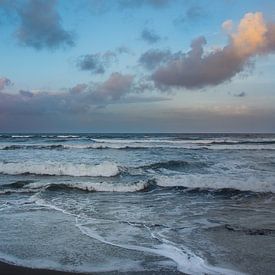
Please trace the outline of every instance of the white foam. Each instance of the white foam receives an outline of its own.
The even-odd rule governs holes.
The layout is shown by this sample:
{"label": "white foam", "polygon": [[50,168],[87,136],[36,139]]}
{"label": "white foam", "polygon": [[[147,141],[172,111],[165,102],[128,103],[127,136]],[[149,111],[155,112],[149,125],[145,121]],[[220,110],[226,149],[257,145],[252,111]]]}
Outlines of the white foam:
{"label": "white foam", "polygon": [[164,239],[161,239],[162,244],[153,246],[154,248],[128,244],[118,243],[112,242],[101,236],[85,224],[85,225],[80,224],[76,218],[76,225],[80,230],[84,234],[103,243],[122,248],[130,250],[140,251],[142,252],[159,255],[170,259],[174,261],[177,265],[178,270],[185,273],[190,274],[233,274],[241,274],[241,273],[218,267],[212,266],[205,262],[204,260],[193,253],[186,248],[184,250],[180,249]]}
{"label": "white foam", "polygon": [[[157,236],[152,234],[153,237],[158,239],[161,243],[160,245],[152,245],[152,247],[143,246],[139,245],[135,245],[124,243],[119,243],[108,240],[108,236],[104,237],[98,234],[92,227],[99,222],[97,219],[91,218],[86,218],[83,220],[84,217],[79,215],[73,214],[67,211],[56,206],[47,204],[44,200],[35,198],[35,202],[39,205],[44,206],[49,208],[63,213],[67,215],[75,217],[75,225],[83,234],[100,242],[113,246],[129,250],[139,251],[143,252],[162,256],[172,260],[176,263],[179,271],[189,274],[217,274],[233,275],[242,274],[242,273],[235,271],[219,267],[209,265],[208,263],[198,256],[186,248],[179,248],[173,243],[167,240],[163,237]],[[80,222],[81,219],[84,222]]]}
{"label": "white foam", "polygon": [[156,177],[156,185],[163,187],[174,187],[179,186],[189,188],[215,189],[231,188],[242,191],[265,192],[270,192],[275,193],[275,184],[274,177],[271,176],[262,180],[257,179],[253,176],[248,177],[244,180],[243,178],[237,177],[230,177],[230,175],[226,175],[200,174],[188,174],[184,175],[180,175],[166,176],[164,175]]}
{"label": "white foam", "polygon": [[49,162],[39,163],[28,162],[20,163],[8,163],[0,162],[0,173],[9,174],[14,175],[27,173],[41,175],[56,175],[60,176],[64,175],[71,176],[75,176],[108,177],[118,175],[120,171],[118,166],[114,163],[106,161],[96,165],[84,164],[62,163]]}
{"label": "white foam", "polygon": [[12,138],[27,138],[32,137],[32,135],[12,135]]}
{"label": "white foam", "polygon": [[[134,192],[144,190],[148,185],[149,184],[145,181],[140,181],[130,184],[119,184],[103,182],[81,183],[67,183],[63,185],[69,188],[73,188],[86,191],[110,192]],[[29,189],[33,189],[46,188],[52,184],[46,184],[48,183],[39,182],[35,182],[28,184],[23,187],[29,190]]]}

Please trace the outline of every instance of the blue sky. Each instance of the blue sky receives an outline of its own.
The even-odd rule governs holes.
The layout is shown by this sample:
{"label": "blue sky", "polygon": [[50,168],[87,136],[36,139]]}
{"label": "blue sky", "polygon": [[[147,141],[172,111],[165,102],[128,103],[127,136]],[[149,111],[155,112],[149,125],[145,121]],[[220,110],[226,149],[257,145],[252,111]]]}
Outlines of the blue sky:
{"label": "blue sky", "polygon": [[196,0],[72,0],[46,1],[40,0],[24,1],[18,0],[12,1],[0,0],[0,132],[57,132],[212,132],[275,132],[275,54],[275,2],[271,1],[241,0]]}

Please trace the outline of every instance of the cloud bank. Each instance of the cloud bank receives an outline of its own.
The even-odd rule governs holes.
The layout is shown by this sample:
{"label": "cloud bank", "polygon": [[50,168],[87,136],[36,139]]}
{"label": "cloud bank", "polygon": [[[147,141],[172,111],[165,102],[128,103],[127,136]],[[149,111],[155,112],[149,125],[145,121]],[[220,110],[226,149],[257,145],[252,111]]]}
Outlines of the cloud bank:
{"label": "cloud bank", "polygon": [[181,87],[189,89],[195,89],[202,88],[206,86],[217,85],[230,80],[239,73],[244,70],[254,57],[262,55],[266,55],[275,51],[275,24],[270,22],[265,22],[262,13],[258,12],[254,13],[247,13],[241,20],[235,31],[232,31],[233,27],[233,23],[227,21],[223,25],[228,34],[228,44],[224,47],[205,54],[204,47],[207,43],[205,37],[199,37],[191,42],[191,49],[189,52],[180,54],[178,57],[168,61],[165,65],[160,66],[152,75],[152,79],[157,87]]}
{"label": "cloud bank", "polygon": [[[116,73],[112,73],[107,80],[92,86],[85,84],[78,84],[70,89],[66,92],[51,93],[47,92],[39,92],[35,93],[30,91],[20,90],[17,94],[0,92],[0,115],[22,115],[61,114],[70,113],[68,114],[87,113],[93,110],[99,106],[105,106],[116,102],[123,98],[126,94],[134,92],[133,83],[134,77],[131,75]],[[7,79],[1,77],[0,82],[0,88],[4,88],[9,83]]]}

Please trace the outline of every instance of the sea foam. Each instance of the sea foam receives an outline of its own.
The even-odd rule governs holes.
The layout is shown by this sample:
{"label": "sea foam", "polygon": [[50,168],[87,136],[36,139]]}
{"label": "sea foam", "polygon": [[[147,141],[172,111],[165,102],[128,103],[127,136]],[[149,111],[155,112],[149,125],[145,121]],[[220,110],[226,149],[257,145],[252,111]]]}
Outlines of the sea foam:
{"label": "sea foam", "polygon": [[34,163],[30,162],[18,163],[8,163],[0,162],[0,173],[5,174],[15,175],[20,174],[34,174],[39,175],[74,176],[107,177],[117,176],[120,172],[119,167],[114,163],[108,161],[102,162],[104,163],[94,165],[88,164],[59,163],[54,162]]}

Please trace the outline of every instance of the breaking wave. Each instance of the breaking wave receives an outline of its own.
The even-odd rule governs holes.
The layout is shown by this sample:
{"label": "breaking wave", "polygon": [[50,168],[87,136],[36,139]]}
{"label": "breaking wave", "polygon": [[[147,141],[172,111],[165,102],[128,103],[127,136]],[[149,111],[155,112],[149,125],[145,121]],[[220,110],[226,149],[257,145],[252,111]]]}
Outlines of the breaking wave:
{"label": "breaking wave", "polygon": [[142,180],[129,184],[114,183],[102,182],[97,182],[75,183],[55,183],[33,182],[28,182],[20,181],[5,185],[1,185],[5,189],[0,190],[0,194],[15,193],[28,193],[28,192],[32,193],[41,190],[57,191],[60,190],[77,190],[91,192],[130,192],[147,191],[152,183],[151,181],[143,181]]}
{"label": "breaking wave", "polygon": [[120,171],[119,167],[114,163],[106,161],[98,165],[83,164],[61,163],[50,162],[40,163],[39,164],[26,162],[24,163],[10,163],[0,162],[0,173],[5,174],[13,175],[28,174],[42,175],[57,176],[74,176],[79,177],[83,176],[94,177],[112,177],[118,175]]}

